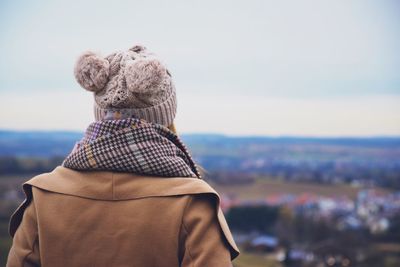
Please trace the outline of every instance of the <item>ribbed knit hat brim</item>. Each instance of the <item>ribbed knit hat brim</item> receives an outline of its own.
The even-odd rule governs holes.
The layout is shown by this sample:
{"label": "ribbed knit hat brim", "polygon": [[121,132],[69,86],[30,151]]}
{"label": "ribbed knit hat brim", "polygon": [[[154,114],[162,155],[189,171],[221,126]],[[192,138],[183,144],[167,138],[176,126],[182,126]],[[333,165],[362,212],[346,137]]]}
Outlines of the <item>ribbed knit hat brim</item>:
{"label": "ribbed knit hat brim", "polygon": [[111,120],[129,118],[131,117],[143,119],[149,122],[157,123],[163,125],[167,127],[173,123],[176,114],[177,106],[176,93],[174,88],[169,97],[164,101],[156,105],[144,108],[101,108],[95,101],[94,107],[95,121],[104,120]]}

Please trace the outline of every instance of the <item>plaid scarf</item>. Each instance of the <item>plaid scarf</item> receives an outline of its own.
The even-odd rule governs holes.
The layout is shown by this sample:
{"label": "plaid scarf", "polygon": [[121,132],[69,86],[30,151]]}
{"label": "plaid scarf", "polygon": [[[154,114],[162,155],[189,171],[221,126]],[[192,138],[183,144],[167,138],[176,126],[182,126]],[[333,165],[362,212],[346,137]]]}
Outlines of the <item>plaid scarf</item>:
{"label": "plaid scarf", "polygon": [[86,130],[83,139],[77,142],[73,150],[62,163],[63,166],[69,168],[77,170],[99,170],[125,172],[130,172],[139,174],[170,177],[194,177],[201,178],[197,168],[185,145],[180,141],[179,137],[167,128],[162,125],[135,118],[128,118],[126,119],[97,121],[90,124]]}

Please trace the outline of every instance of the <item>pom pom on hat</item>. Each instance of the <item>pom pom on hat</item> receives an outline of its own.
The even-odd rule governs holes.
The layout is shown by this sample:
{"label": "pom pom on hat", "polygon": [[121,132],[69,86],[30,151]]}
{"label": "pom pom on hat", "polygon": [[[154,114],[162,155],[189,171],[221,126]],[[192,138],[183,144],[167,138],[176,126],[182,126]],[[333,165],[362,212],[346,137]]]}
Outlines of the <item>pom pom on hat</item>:
{"label": "pom pom on hat", "polygon": [[138,93],[149,93],[153,92],[158,89],[157,87],[162,81],[166,72],[166,68],[158,60],[154,59],[149,59],[145,58],[130,62],[126,67],[125,75],[127,87],[131,92]]}
{"label": "pom pom on hat", "polygon": [[109,75],[109,62],[105,59],[92,52],[84,52],[78,59],[75,66],[74,70],[74,74],[77,81],[82,87],[89,91],[96,92],[102,90],[108,81]]}

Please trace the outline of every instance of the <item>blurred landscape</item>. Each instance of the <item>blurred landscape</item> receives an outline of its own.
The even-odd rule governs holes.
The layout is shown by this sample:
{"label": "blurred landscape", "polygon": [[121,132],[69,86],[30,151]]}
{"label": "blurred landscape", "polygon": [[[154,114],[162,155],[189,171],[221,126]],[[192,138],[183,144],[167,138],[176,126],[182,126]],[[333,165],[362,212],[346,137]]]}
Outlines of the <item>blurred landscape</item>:
{"label": "blurred landscape", "polygon": [[[293,137],[238,137],[210,134],[183,134],[182,138],[189,148],[197,163],[206,170],[206,180],[215,187],[222,197],[222,207],[243,254],[234,262],[236,267],[280,266],[365,266],[372,267],[399,266],[400,260],[400,138],[315,138]],[[8,218],[23,199],[21,183],[37,174],[50,171],[60,163],[83,134],[79,132],[57,131],[44,132],[10,131],[2,130],[0,134],[0,239],[1,260],[0,264],[4,264],[11,241],[7,234]]]}
{"label": "blurred landscape", "polygon": [[82,135],[82,131],[93,119],[93,95],[79,86],[73,74],[75,62],[83,51],[92,51],[104,57],[118,51],[124,51],[136,44],[144,45],[167,65],[176,86],[178,97],[178,113],[174,121],[182,133],[219,133],[228,134],[181,134],[182,139],[206,173],[203,177],[220,192],[224,212],[242,253],[234,262],[234,267],[400,267],[400,11],[400,1],[308,1],[227,1],[119,1],[117,5],[106,1],[6,1],[0,1],[0,46],[2,53],[0,64],[0,162],[0,266],[4,265],[11,242],[7,230],[10,215],[24,198],[21,188],[23,182],[37,174],[50,171],[60,164]]}

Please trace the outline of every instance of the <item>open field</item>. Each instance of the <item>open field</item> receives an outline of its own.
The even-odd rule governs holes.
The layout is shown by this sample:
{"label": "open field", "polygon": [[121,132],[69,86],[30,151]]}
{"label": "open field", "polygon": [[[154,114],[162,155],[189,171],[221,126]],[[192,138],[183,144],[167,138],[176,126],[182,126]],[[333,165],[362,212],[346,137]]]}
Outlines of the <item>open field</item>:
{"label": "open field", "polygon": [[276,261],[271,259],[268,259],[265,255],[256,253],[252,253],[244,252],[242,248],[240,255],[233,262],[234,267],[282,267],[283,265]]}
{"label": "open field", "polygon": [[[221,185],[212,183],[213,186],[219,193],[233,196],[242,200],[251,200],[263,198],[270,195],[277,194],[289,194],[298,195],[306,193],[330,197],[346,196],[352,199],[355,199],[360,188],[354,187],[347,184],[341,184],[335,185],[299,182],[288,182],[266,178],[264,179],[258,179],[256,182],[248,184],[225,184]],[[392,190],[381,188],[375,188],[378,192],[385,193],[390,193]]]}

